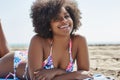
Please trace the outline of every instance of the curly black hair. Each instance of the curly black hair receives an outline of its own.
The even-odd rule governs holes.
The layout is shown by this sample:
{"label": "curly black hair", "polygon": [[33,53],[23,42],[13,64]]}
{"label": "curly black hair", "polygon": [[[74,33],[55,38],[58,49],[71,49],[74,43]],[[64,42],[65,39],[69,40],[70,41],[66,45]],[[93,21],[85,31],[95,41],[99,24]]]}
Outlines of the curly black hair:
{"label": "curly black hair", "polygon": [[53,36],[52,32],[48,29],[50,29],[50,25],[51,19],[52,19],[58,15],[60,11],[61,7],[65,7],[66,11],[67,10],[71,17],[73,21],[73,29],[71,33],[71,34],[79,28],[81,24],[80,19],[81,18],[80,15],[81,14],[79,9],[78,8],[77,3],[73,0],[36,0],[33,4],[31,8],[31,12],[30,16],[32,19],[34,30],[38,35],[44,38],[52,38]]}

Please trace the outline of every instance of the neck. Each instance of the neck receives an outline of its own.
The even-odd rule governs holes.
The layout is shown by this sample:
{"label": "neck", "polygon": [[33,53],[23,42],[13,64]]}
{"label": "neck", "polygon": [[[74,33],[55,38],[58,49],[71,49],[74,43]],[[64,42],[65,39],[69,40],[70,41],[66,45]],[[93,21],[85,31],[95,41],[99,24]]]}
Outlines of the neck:
{"label": "neck", "polygon": [[57,47],[64,48],[64,49],[69,47],[68,46],[70,40],[70,36],[64,37],[62,37],[54,36],[52,40],[53,40],[53,45]]}

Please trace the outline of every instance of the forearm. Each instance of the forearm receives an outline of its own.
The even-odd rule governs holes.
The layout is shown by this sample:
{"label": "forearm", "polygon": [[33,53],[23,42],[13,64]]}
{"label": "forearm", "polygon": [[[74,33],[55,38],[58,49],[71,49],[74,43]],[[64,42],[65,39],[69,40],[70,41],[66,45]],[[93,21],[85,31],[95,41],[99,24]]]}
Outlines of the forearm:
{"label": "forearm", "polygon": [[88,75],[88,71],[85,72],[87,73],[83,73],[83,71],[73,71],[75,72],[66,73],[59,76],[57,76],[52,80],[81,80],[82,78],[82,80],[86,78],[90,78],[92,77]]}
{"label": "forearm", "polygon": [[66,71],[62,69],[58,69],[56,68],[52,70],[55,72],[55,76],[59,76],[65,74],[66,72]]}
{"label": "forearm", "polygon": [[41,69],[35,72],[34,73],[34,79],[37,80],[35,79],[40,80],[44,77],[45,79],[49,79],[52,80],[54,77],[59,76],[66,73],[66,71],[62,69],[56,69],[58,68],[54,69],[56,68],[52,69]]}
{"label": "forearm", "polygon": [[57,76],[52,80],[61,80],[59,79],[64,80],[73,80],[77,79],[77,78],[78,73],[76,72],[69,72],[71,73],[66,73],[59,76]]}

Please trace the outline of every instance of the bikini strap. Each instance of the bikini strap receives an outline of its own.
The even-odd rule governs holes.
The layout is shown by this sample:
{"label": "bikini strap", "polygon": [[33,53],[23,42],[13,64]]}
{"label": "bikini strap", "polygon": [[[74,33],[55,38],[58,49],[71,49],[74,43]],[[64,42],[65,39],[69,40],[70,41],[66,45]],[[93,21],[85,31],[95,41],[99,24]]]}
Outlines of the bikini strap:
{"label": "bikini strap", "polygon": [[72,40],[70,38],[69,45],[69,51],[70,57],[70,61],[73,62],[72,55]]}
{"label": "bikini strap", "polygon": [[50,43],[50,56],[52,56],[52,52],[53,42],[52,40]]}

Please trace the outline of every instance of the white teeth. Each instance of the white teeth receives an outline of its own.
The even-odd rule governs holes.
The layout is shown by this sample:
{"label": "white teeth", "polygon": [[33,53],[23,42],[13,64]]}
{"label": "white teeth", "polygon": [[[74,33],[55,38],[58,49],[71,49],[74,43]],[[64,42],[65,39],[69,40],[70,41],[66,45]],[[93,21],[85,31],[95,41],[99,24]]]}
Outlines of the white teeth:
{"label": "white teeth", "polygon": [[63,29],[61,28],[65,28],[69,27],[69,25],[65,25],[65,26],[58,27],[60,28]]}

